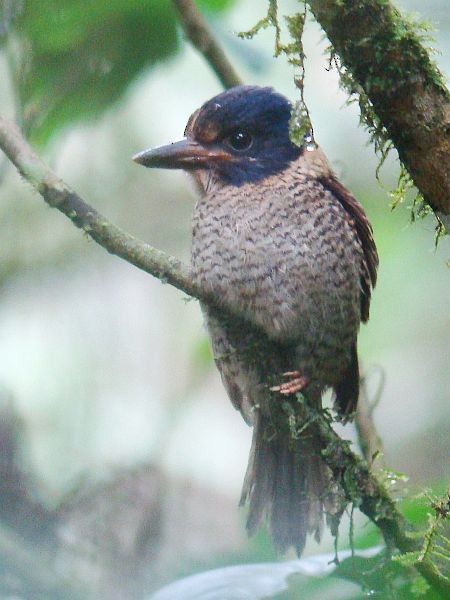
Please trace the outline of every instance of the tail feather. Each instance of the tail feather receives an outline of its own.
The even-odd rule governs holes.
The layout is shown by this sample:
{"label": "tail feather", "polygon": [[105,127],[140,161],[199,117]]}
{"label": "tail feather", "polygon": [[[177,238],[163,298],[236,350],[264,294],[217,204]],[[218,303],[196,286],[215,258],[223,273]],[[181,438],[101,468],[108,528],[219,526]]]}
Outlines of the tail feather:
{"label": "tail feather", "polygon": [[265,517],[268,501],[273,496],[274,484],[273,476],[277,468],[276,456],[272,450],[270,441],[264,439],[268,432],[267,428],[262,429],[260,415],[254,414],[254,418],[252,444],[246,473],[240,500],[240,506],[244,506],[248,500],[250,505],[247,521],[247,528],[249,535],[253,535],[256,531]]}
{"label": "tail feather", "polygon": [[343,422],[349,420],[356,409],[359,393],[359,371],[357,350],[355,341],[351,349],[351,359],[349,365],[342,375],[341,380],[334,388],[335,394],[335,399],[334,404],[336,411]]}
{"label": "tail feather", "polygon": [[328,493],[330,479],[328,469],[321,458],[319,449],[314,442],[314,437],[308,429],[301,433],[299,439],[292,439],[288,431],[276,434],[267,416],[257,413],[255,420],[252,445],[250,457],[241,498],[241,504],[249,503],[247,529],[251,535],[261,524],[264,519],[268,519],[271,533],[276,548],[282,553],[293,546],[299,556],[303,550],[307,535],[312,533],[319,542],[323,524],[324,505]]}

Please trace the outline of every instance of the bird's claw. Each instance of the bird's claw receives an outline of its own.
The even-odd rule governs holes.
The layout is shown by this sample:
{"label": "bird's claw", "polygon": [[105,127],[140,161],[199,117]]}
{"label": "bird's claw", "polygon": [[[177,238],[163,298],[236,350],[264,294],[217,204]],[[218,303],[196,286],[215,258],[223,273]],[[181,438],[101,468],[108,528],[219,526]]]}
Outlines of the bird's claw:
{"label": "bird's claw", "polygon": [[301,391],[308,385],[309,381],[308,377],[301,376],[300,371],[288,371],[290,372],[283,373],[283,377],[288,378],[290,380],[280,385],[271,387],[270,390],[274,392],[277,392],[283,395],[293,395]]}

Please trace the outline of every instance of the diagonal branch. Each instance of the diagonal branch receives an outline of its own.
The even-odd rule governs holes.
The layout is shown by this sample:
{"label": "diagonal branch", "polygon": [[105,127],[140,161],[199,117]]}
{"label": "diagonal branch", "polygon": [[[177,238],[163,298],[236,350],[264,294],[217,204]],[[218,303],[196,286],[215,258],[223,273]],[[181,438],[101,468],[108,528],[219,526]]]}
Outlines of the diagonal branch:
{"label": "diagonal branch", "polygon": [[188,38],[196,49],[202,54],[225,88],[236,86],[242,83],[234,68],[227,58],[223,50],[213,36],[206,22],[196,6],[194,0],[173,0],[173,4],[178,15],[179,20]]}
{"label": "diagonal branch", "polygon": [[177,259],[135,238],[111,223],[101,214],[82,200],[76,193],[49,168],[27,143],[16,124],[0,117],[0,146],[25,180],[33,186],[51,207],[56,208],[68,217],[71,221],[110,253],[116,255],[162,281],[170,284],[189,295],[202,299],[207,296],[195,286],[188,274],[188,268]]}
{"label": "diagonal branch", "polygon": [[[16,125],[0,117],[0,146],[28,183],[39,192],[50,206],[59,210],[107,251],[118,256],[148,273],[217,309],[217,299],[194,284],[189,275],[188,269],[177,259],[168,255],[137,239],[112,224],[102,215],[86,203],[45,165],[24,139]],[[379,527],[388,543],[395,546],[402,552],[417,551],[421,546],[421,539],[407,535],[408,525],[384,487],[370,471],[366,463],[353,454],[347,441],[341,439],[333,430],[327,419],[311,411],[311,419],[317,423],[317,433],[324,460],[342,486],[348,501],[357,505],[365,515]],[[424,577],[437,589],[449,592],[449,584],[427,558],[416,565]],[[221,314],[236,322],[243,319],[241,315],[235,313],[230,307],[221,306]]]}
{"label": "diagonal branch", "polygon": [[424,47],[417,26],[403,17],[389,0],[307,0],[312,13],[324,30],[356,88],[360,86],[372,105],[377,119],[397,149],[400,159],[408,170],[416,186],[432,209],[448,224],[450,208],[450,95],[443,77],[430,58],[428,50]]}
{"label": "diagonal branch", "polygon": [[[327,465],[331,470],[336,481],[340,483],[347,499],[372,521],[381,531],[388,547],[397,547],[401,553],[419,553],[423,546],[423,539],[413,532],[410,525],[399,511],[394,501],[390,496],[386,488],[370,471],[367,463],[352,452],[349,443],[339,437],[325,418],[317,418],[317,411],[306,405],[306,411],[310,419],[314,421],[317,427],[317,437],[322,448],[322,456]],[[429,558],[425,560],[417,560],[414,565],[424,578],[446,599],[450,593],[450,579],[441,573]]]}

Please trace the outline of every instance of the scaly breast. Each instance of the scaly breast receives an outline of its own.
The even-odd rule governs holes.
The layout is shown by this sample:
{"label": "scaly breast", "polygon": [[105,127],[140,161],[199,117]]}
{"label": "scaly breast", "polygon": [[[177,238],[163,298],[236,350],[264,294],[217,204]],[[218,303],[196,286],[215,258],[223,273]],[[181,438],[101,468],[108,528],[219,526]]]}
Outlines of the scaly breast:
{"label": "scaly breast", "polygon": [[269,336],[281,340],[297,338],[316,343],[318,339],[341,335],[346,327],[354,336],[359,323],[359,281],[357,248],[354,247],[354,236],[332,198],[317,198],[314,204],[296,196],[267,194],[256,199],[251,197],[251,191],[243,187],[224,195],[205,196],[197,205],[194,216],[192,252],[192,272],[199,284],[211,290],[221,299],[244,313],[250,320],[263,327]]}

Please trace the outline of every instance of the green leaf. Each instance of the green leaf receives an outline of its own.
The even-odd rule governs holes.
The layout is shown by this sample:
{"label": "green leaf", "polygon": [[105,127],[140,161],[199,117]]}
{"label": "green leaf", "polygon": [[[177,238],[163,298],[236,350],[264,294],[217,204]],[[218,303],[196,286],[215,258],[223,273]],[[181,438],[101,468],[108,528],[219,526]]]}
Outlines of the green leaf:
{"label": "green leaf", "polygon": [[[15,38],[8,55],[13,62],[10,69],[15,75],[15,87],[21,106],[24,127],[35,143],[43,144],[60,128],[77,120],[94,118],[120,98],[127,88],[144,70],[173,55],[179,46],[175,14],[171,3],[166,0],[126,0],[93,0],[89,2],[77,0],[30,0],[26,2],[8,3],[17,8],[6,13],[6,3],[0,16],[0,35],[4,41],[8,35]],[[221,10],[230,4],[230,0],[199,3],[211,10]]]}

